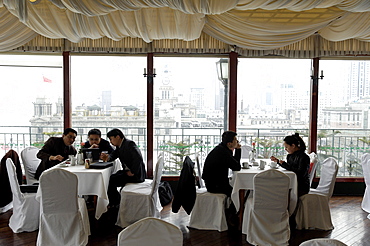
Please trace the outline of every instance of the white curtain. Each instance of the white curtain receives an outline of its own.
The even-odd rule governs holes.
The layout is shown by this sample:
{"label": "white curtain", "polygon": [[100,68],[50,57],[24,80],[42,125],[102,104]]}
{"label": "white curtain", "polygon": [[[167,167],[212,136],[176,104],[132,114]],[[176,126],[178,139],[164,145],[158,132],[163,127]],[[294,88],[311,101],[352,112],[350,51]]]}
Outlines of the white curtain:
{"label": "white curtain", "polygon": [[314,35],[318,34],[326,40],[335,42],[353,39],[365,42],[370,42],[370,0],[290,0],[231,0],[227,1],[219,0],[120,0],[40,0],[33,4],[28,1],[0,0],[0,51],[12,50],[30,41],[38,35],[52,39],[65,39],[77,44],[85,39],[98,39],[106,37],[114,41],[119,41],[125,38],[139,38],[148,43],[158,40],[173,40],[192,41],[198,39],[205,34],[224,43],[243,49],[258,50],[264,51],[276,49],[297,43]]}

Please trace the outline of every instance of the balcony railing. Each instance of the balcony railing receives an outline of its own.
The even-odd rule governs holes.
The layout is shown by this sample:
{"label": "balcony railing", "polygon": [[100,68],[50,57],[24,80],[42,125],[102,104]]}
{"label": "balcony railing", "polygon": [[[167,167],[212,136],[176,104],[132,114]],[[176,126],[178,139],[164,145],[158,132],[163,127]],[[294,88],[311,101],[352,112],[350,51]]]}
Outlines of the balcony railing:
{"label": "balcony railing", "polygon": [[[196,152],[203,163],[208,154],[221,140],[222,128],[155,128],[154,143],[154,153],[155,159],[159,154],[163,154],[165,159],[165,174],[172,175],[178,175],[181,169],[183,156],[189,155],[194,161]],[[363,177],[361,165],[361,157],[364,153],[369,152],[370,139],[369,137],[370,130],[366,129],[319,129],[317,146],[319,162],[331,156],[337,159],[339,164],[338,177]],[[250,145],[255,141],[258,156],[262,158],[267,158],[272,155],[282,159],[286,158],[286,152],[283,146],[283,137],[298,131],[307,144],[308,142],[307,129],[286,129],[274,130],[270,129],[246,128],[238,128],[238,138],[241,143]],[[0,147],[4,154],[10,149],[14,149],[19,153],[25,148],[29,146],[35,146],[41,148],[46,140],[54,134],[57,136],[61,136],[62,129],[50,129],[45,127],[13,126],[0,126]],[[120,127],[127,138],[135,141],[142,152],[144,158],[146,158],[146,128],[136,128]],[[79,149],[81,141],[86,141],[87,137],[87,132],[92,128],[76,127],[79,133],[74,146]],[[98,127],[102,132],[103,139],[111,128],[109,127]],[[318,167],[317,175],[320,175],[320,167]]]}

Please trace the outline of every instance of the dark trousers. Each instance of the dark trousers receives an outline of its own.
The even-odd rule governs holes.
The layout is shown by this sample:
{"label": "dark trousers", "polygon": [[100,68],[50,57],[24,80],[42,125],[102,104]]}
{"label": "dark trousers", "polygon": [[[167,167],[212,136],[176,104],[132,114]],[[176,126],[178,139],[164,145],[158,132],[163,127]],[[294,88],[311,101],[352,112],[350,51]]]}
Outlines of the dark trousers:
{"label": "dark trousers", "polygon": [[128,183],[138,183],[142,182],[138,180],[135,176],[128,176],[124,170],[120,170],[110,176],[110,178],[107,192],[110,206],[115,205],[119,205],[121,196],[117,189],[117,187],[122,187],[126,185]]}

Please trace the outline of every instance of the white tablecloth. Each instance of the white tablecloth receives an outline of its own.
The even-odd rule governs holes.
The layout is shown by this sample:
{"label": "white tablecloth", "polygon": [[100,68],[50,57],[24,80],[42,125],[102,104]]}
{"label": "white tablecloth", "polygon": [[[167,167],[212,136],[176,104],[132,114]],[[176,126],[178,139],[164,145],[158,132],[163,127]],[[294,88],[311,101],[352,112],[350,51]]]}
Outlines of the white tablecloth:
{"label": "white tablecloth", "polygon": [[[257,173],[262,172],[257,166],[254,166],[249,169],[243,169],[239,171],[235,171],[232,178],[231,183],[233,187],[233,192],[232,190],[231,198],[235,206],[237,211],[238,211],[240,207],[239,194],[239,190],[243,189],[246,190],[253,190],[253,178]],[[296,174],[292,171],[288,171],[280,167],[276,169],[281,171],[289,176],[290,180],[290,193],[289,212],[291,215],[294,211],[297,203],[297,197],[298,191]],[[270,169],[270,167],[266,165],[265,170]],[[269,164],[269,162],[266,163]]]}
{"label": "white tablecloth", "polygon": [[[117,159],[113,166],[103,169],[85,169],[84,165],[80,165],[65,167],[61,167],[57,165],[52,168],[62,168],[71,172],[77,175],[78,179],[78,195],[97,195],[97,201],[95,214],[95,218],[99,219],[103,213],[107,212],[107,206],[109,203],[107,192],[110,176],[117,171],[121,169],[121,162]],[[37,196],[42,195],[39,188]]]}

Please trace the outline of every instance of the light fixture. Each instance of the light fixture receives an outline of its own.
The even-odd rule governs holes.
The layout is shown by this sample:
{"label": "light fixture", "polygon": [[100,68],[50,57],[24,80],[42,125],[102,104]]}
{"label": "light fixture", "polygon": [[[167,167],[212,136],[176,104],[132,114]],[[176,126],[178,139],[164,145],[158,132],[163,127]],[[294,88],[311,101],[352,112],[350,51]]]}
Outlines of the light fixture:
{"label": "light fixture", "polygon": [[314,72],[315,71],[311,70],[311,79],[315,80],[316,78],[316,80],[321,79],[325,78],[324,77],[323,72],[323,70],[321,70],[321,74],[318,78],[318,76],[316,77],[314,76]]}
{"label": "light fixture", "polygon": [[143,73],[144,77],[153,77],[151,78],[156,77],[156,70],[154,67],[153,72],[152,74],[150,71],[149,69],[147,74],[147,70],[148,69],[144,68],[144,75]]}
{"label": "light fixture", "polygon": [[227,81],[229,78],[229,59],[225,58],[221,58],[220,60],[216,62],[216,63],[218,78],[223,84],[227,83]]}
{"label": "light fixture", "polygon": [[38,4],[41,0],[29,0],[30,3],[34,4]]}

